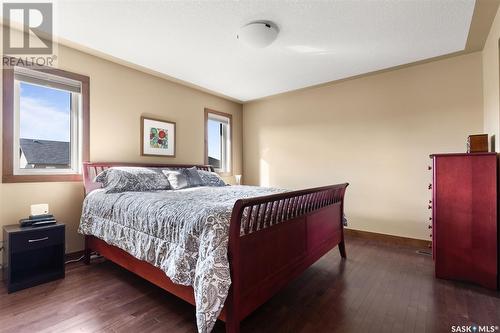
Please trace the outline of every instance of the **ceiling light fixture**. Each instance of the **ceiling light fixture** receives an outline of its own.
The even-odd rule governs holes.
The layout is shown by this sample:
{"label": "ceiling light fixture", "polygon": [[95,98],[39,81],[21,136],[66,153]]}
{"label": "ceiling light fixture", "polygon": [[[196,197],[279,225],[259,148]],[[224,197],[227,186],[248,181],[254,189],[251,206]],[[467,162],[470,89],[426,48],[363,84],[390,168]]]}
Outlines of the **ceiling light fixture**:
{"label": "ceiling light fixture", "polygon": [[278,37],[279,30],[276,24],[272,22],[268,21],[256,21],[248,24],[240,28],[237,38],[245,44],[251,47],[258,48],[263,48],[268,46]]}

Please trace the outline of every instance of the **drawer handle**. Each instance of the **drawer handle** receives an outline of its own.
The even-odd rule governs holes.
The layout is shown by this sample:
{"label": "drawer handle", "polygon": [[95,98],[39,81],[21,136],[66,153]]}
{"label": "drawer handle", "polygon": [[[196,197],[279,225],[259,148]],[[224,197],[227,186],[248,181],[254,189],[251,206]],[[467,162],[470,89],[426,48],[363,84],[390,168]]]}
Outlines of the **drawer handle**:
{"label": "drawer handle", "polygon": [[42,237],[44,238],[33,239],[29,239],[28,242],[31,243],[37,242],[44,241],[49,239],[49,237]]}

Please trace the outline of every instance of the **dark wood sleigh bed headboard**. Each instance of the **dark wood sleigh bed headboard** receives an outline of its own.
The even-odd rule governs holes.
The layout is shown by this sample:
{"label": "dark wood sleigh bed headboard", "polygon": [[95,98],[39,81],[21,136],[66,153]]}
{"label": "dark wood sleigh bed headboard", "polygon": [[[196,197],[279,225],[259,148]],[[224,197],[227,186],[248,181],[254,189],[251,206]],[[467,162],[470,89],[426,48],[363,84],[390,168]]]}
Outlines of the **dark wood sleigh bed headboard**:
{"label": "dark wood sleigh bed headboard", "polygon": [[125,166],[138,167],[154,167],[174,169],[195,167],[200,170],[214,171],[212,166],[208,165],[184,164],[165,164],[143,163],[110,162],[83,162],[83,178],[85,191],[85,195],[86,195],[95,189],[101,188],[101,184],[94,181],[95,177],[101,172],[109,168],[114,167],[121,167]]}

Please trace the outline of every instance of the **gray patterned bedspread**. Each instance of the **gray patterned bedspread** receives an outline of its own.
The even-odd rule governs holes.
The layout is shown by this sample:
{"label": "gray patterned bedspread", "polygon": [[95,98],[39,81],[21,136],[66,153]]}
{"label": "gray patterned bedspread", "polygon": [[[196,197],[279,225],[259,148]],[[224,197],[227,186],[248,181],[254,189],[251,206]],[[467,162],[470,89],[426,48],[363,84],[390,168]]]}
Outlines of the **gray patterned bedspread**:
{"label": "gray patterned bedspread", "polygon": [[285,191],[280,189],[248,186],[226,186],[224,187],[199,187],[173,191],[106,193],[101,190],[92,191],[84,200],[79,232],[86,235],[93,235],[126,251],[138,259],[146,261],[163,270],[174,283],[193,287],[196,305],[196,317],[199,332],[211,332],[227,296],[231,282],[227,255],[229,223],[233,206],[237,199],[260,196]]}

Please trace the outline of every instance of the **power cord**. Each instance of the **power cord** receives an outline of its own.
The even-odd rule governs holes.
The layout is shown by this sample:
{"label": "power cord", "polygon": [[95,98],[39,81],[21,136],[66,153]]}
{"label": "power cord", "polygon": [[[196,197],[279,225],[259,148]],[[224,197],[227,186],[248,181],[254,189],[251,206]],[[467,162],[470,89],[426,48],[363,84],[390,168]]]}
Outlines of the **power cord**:
{"label": "power cord", "polygon": [[71,263],[75,263],[81,261],[83,259],[84,259],[85,256],[83,254],[82,256],[76,259],[69,260],[65,262],[65,265]]}
{"label": "power cord", "polygon": [[[69,260],[65,262],[65,265],[71,263],[75,263],[80,261],[84,259],[85,255],[82,255],[82,256],[76,259]],[[103,257],[96,252],[92,252],[91,255],[91,259],[94,259],[101,258]]]}
{"label": "power cord", "polygon": [[417,250],[416,253],[419,254],[428,256],[432,256],[432,252],[424,250]]}

